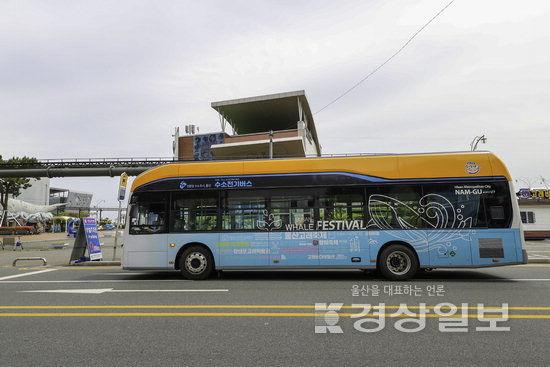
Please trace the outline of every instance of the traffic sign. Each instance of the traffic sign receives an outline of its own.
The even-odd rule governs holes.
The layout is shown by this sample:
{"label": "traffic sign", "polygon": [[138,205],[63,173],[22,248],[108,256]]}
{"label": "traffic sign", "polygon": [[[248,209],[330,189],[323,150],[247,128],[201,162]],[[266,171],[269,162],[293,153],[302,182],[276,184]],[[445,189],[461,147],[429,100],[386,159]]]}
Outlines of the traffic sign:
{"label": "traffic sign", "polygon": [[121,174],[120,179],[119,187],[118,200],[120,201],[124,200],[125,196],[126,188],[127,186],[128,176],[125,172]]}

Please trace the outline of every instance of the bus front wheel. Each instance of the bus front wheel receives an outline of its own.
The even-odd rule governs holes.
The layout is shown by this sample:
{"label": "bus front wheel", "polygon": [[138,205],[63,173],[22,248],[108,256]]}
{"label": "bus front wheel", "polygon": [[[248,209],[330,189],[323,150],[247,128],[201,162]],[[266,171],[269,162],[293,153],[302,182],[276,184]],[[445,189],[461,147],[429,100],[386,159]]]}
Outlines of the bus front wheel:
{"label": "bus front wheel", "polygon": [[212,273],[214,265],[212,256],[208,250],[200,246],[191,246],[182,253],[180,260],[180,269],[184,278],[194,280],[200,280],[208,278]]}
{"label": "bus front wheel", "polygon": [[382,275],[386,278],[392,280],[406,280],[412,278],[416,273],[419,266],[417,258],[414,252],[409,248],[403,245],[396,244],[389,246],[383,250],[380,256],[379,269]]}

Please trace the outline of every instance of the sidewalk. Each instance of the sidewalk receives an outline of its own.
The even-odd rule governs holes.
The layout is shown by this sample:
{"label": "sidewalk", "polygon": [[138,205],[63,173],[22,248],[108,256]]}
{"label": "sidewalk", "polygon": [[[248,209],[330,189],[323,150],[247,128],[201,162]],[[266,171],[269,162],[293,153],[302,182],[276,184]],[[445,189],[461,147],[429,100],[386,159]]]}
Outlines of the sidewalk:
{"label": "sidewalk", "polygon": [[[18,248],[14,251],[12,246],[4,246],[4,251],[0,246],[0,267],[12,267],[13,261],[18,258],[29,257],[34,257],[45,258],[47,262],[47,266],[68,266],[75,239],[74,237],[69,237],[64,233],[44,233],[37,235],[20,236],[22,244],[23,249]],[[100,231],[99,235],[102,245],[103,259],[106,264],[113,265],[114,240],[115,231]],[[115,258],[116,266],[120,266],[120,262],[122,253],[122,233],[119,232],[119,236]],[[39,260],[21,260],[17,262],[17,266],[42,266],[43,262]],[[16,236],[16,241],[19,236]]]}

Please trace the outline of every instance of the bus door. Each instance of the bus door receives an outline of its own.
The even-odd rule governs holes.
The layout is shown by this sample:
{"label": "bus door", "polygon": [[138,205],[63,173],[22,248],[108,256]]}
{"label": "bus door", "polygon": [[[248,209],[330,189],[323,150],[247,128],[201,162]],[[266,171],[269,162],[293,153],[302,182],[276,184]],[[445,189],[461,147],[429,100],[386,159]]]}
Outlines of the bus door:
{"label": "bus door", "polygon": [[161,234],[152,236],[148,235],[137,235],[133,234],[126,238],[124,249],[124,268],[139,268],[162,269],[172,267],[168,264],[167,255],[167,234]]}
{"label": "bus door", "polygon": [[128,235],[125,239],[124,254],[124,263],[125,268],[165,268],[169,266],[167,258],[167,249],[168,239],[166,217],[167,219],[167,194],[163,193],[140,193],[133,195],[130,210],[130,217]]}
{"label": "bus door", "polygon": [[264,221],[264,215],[267,208],[266,193],[262,190],[228,190],[221,193],[221,206],[222,210],[221,223],[222,232],[216,246],[219,256],[219,266],[226,267],[244,267],[265,266],[269,265],[269,238]]}
{"label": "bus door", "polygon": [[180,248],[185,245],[192,243],[199,243],[205,245],[212,251],[216,264],[218,264],[218,253],[217,246],[220,241],[220,235],[219,231],[220,225],[218,217],[218,193],[214,191],[183,191],[172,194],[170,213],[170,229],[168,255],[168,260],[175,261]]}
{"label": "bus door", "polygon": [[319,255],[320,265],[351,266],[370,265],[369,242],[366,230],[365,209],[365,202],[363,188],[357,187],[332,187],[324,189],[320,194],[318,200],[319,218],[317,225],[322,231],[319,241]]}
{"label": "bus door", "polygon": [[264,218],[264,223],[268,233],[270,253],[270,265],[284,267],[303,267],[319,265],[319,247],[321,238],[320,233],[314,226],[314,196],[303,189],[279,190],[272,192],[269,210]]}

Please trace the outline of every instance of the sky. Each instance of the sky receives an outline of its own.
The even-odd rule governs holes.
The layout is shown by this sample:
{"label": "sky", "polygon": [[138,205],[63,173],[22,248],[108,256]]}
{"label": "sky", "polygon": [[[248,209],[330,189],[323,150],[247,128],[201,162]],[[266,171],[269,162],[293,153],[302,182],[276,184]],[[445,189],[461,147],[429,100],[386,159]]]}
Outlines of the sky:
{"label": "sky", "polygon": [[[217,112],[210,107],[211,102],[304,89],[314,114],[389,58],[422,26],[447,4],[449,0],[246,1],[242,0],[223,1],[55,0],[50,1],[4,0],[0,4],[0,154],[5,158],[24,155],[39,158],[171,157],[173,128],[195,123],[203,133],[221,131]],[[488,141],[477,148],[494,152],[506,163],[518,186],[545,187],[541,179],[550,179],[550,1],[456,0],[389,63],[336,103],[313,116],[324,154],[433,152],[469,150],[474,137],[485,135]],[[94,193],[92,205],[117,206],[118,178],[53,178],[50,185]]]}

